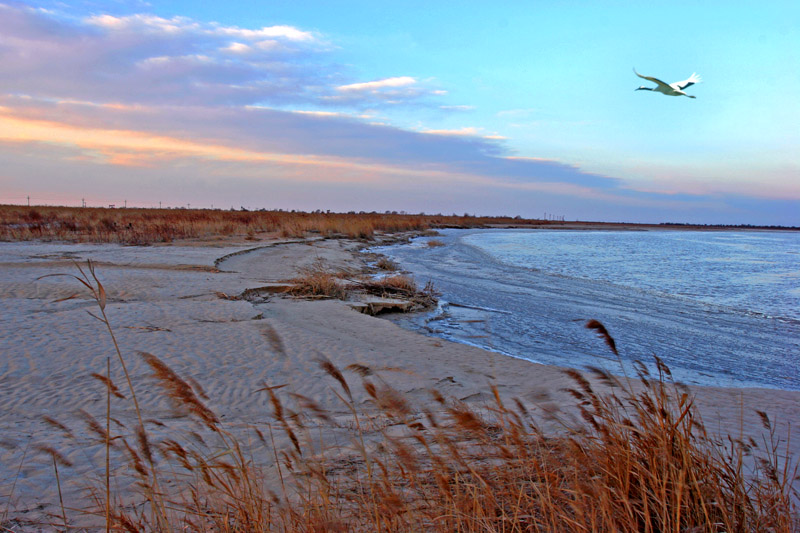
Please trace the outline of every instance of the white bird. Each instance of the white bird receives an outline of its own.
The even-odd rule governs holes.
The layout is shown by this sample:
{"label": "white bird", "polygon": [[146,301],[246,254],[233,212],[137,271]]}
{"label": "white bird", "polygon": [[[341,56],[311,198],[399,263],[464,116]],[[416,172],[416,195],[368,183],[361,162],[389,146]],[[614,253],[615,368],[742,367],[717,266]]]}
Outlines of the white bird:
{"label": "white bird", "polygon": [[642,75],[637,72],[634,67],[634,73],[639,77],[656,83],[657,87],[653,88],[649,88],[644,86],[641,86],[635,90],[645,90],[659,92],[665,95],[674,96],[682,95],[691,98],[696,98],[695,96],[689,95],[684,92],[684,89],[701,82],[701,79],[695,72],[686,80],[669,84],[667,84],[656,78]]}

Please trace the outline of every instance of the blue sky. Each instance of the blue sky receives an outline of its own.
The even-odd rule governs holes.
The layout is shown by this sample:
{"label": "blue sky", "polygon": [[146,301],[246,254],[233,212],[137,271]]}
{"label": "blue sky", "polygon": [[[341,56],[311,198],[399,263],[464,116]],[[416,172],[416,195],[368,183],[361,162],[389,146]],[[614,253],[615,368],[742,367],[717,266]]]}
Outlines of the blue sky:
{"label": "blue sky", "polygon": [[[114,203],[252,207],[349,210],[393,210],[541,216],[544,211],[575,219],[800,225],[800,25],[800,4],[794,1],[746,3],[510,2],[492,6],[485,2],[226,2],[0,2],[0,202],[22,202],[28,195],[45,203]],[[704,81],[687,89],[696,99],[633,90],[649,83],[634,76],[632,68],[671,83],[697,72]]]}

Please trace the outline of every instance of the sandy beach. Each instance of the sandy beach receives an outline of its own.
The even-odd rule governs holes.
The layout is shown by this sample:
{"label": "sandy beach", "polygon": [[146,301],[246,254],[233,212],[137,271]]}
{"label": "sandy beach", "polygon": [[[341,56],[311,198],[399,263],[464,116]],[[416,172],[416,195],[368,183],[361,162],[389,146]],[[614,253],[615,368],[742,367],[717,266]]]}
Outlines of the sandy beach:
{"label": "sandy beach", "polygon": [[[139,352],[154,353],[182,376],[201,383],[211,407],[230,430],[246,436],[249,427],[274,424],[264,386],[279,386],[312,399],[336,415],[348,415],[335,394],[335,384],[317,364],[321,356],[342,368],[357,362],[382,371],[385,380],[416,403],[427,405],[431,388],[478,407],[488,401],[489,385],[496,385],[503,399],[519,398],[533,411],[561,409],[568,418],[571,401],[562,389],[572,384],[560,367],[540,365],[404,330],[388,320],[359,313],[340,300],[303,300],[256,291],[258,298],[234,299],[245,292],[296,277],[300,269],[321,261],[332,269],[359,272],[367,266],[368,256],[360,252],[365,243],[345,239],[275,241],[212,241],[138,247],[104,244],[0,243],[0,435],[0,511],[21,525],[50,520],[47,515],[57,513],[58,497],[51,457],[36,451],[39,444],[57,448],[74,466],[61,470],[61,487],[66,507],[90,507],[84,488],[101,477],[104,454],[102,445],[81,446],[42,419],[43,414],[67,426],[79,437],[87,432],[82,410],[101,420],[105,415],[105,386],[89,375],[104,374],[109,357],[112,377],[120,388],[124,381],[106,326],[88,314],[98,306],[74,278],[52,274],[78,274],[75,262],[83,267],[90,258],[107,292],[106,311],[130,371],[145,417],[169,423],[153,432],[194,431],[191,421],[174,410],[155,384]],[[792,455],[800,451],[800,392],[774,390],[692,387],[707,428],[715,434],[751,437],[759,443],[767,436],[756,408],[766,412],[775,424],[777,437],[790,438]],[[130,428],[135,417],[128,402],[113,400],[112,415]],[[253,446],[254,459],[269,465],[272,451]],[[354,389],[357,405],[365,402],[364,394]]]}

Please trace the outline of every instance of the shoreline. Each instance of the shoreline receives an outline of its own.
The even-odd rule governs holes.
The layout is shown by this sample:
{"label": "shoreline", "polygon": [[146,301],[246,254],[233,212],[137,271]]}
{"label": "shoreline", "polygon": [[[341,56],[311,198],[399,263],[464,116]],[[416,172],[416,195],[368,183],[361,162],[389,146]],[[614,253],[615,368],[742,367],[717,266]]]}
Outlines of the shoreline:
{"label": "shoreline", "polygon": [[706,231],[710,232],[727,231],[758,232],[783,232],[787,231],[792,232],[800,231],[800,227],[788,226],[764,226],[742,225],[711,225],[676,223],[660,223],[656,224],[615,222],[569,222],[551,221],[548,225],[514,224],[486,224],[485,229],[530,229],[553,230],[619,231]]}
{"label": "shoreline", "polygon": [[[77,447],[40,419],[45,414],[74,429],[83,425],[77,407],[99,418],[104,409],[104,389],[87,376],[93,372],[103,373],[112,346],[97,322],[85,314],[94,306],[84,295],[64,300],[79,290],[77,282],[66,277],[36,278],[52,273],[75,273],[71,260],[98,259],[98,273],[108,293],[107,310],[136,383],[152,384],[149,371],[136,352],[150,352],[166,361],[178,374],[198,380],[209,397],[209,404],[230,427],[243,431],[255,424],[268,424],[271,419],[268,398],[256,391],[266,386],[284,385],[343,417],[348,415],[338,402],[330,379],[316,361],[322,355],[341,368],[357,363],[379,370],[384,379],[412,401],[426,405],[432,386],[466,404],[481,406],[490,400],[489,385],[496,384],[502,399],[520,398],[534,413],[545,414],[547,409],[562,409],[568,417],[573,403],[564,391],[572,383],[560,367],[537,364],[409,331],[387,320],[360,314],[338,300],[297,300],[273,295],[256,303],[219,296],[243,294],[247,289],[291,279],[300,269],[321,260],[332,268],[361,270],[365,263],[361,240],[317,239],[289,242],[271,241],[128,247],[108,244],[0,243],[2,330],[4,360],[0,369],[0,428],[5,436],[0,463],[0,494],[9,495],[13,515],[41,519],[58,506],[51,464],[28,450],[42,442],[61,450],[76,464],[72,481],[61,481],[66,500],[82,502],[80,483],[96,475],[97,454]],[[800,446],[800,391],[692,387],[707,427],[716,433],[760,439],[765,433],[757,408],[766,412],[775,423],[778,437],[785,438],[791,423],[791,453],[797,458]],[[141,389],[142,410],[188,431],[189,420],[174,414],[169,402],[150,386]],[[131,411],[119,406],[119,420],[130,421]],[[116,369],[111,372],[118,386],[125,380]],[[367,401],[363,393],[356,393],[356,402]]]}
{"label": "shoreline", "polygon": [[[431,280],[443,293],[440,312],[414,317],[399,316],[396,321],[411,329],[544,363],[582,368],[591,364],[596,351],[592,336],[583,330],[580,320],[600,319],[616,337],[627,365],[638,359],[651,367],[653,351],[663,358],[680,381],[694,385],[800,390],[800,377],[792,364],[800,322],[793,318],[775,317],[775,311],[788,296],[755,313],[756,300],[733,306],[724,301],[704,299],[703,287],[691,283],[704,283],[704,276],[670,285],[669,270],[653,266],[655,278],[666,283],[636,284],[636,273],[647,272],[647,264],[635,263],[628,269],[622,265],[622,281],[608,276],[609,270],[599,269],[596,277],[582,264],[580,254],[567,253],[573,242],[585,247],[587,253],[606,242],[604,234],[560,236],[522,230],[449,230],[437,239],[446,246],[429,248],[422,238],[410,246],[378,248],[423,280]],[[567,250],[550,270],[532,257],[517,254],[517,247],[556,246],[563,241]],[[653,236],[617,233],[613,240],[624,243],[668,242],[672,237],[665,233]],[[686,242],[715,240],[697,233]],[[542,264],[547,265],[553,251],[543,250]],[[608,266],[601,251],[599,259],[589,265]],[[697,297],[685,297],[679,291],[683,288]],[[730,294],[737,295],[738,285],[734,282]],[[745,242],[752,242],[745,235],[735,231]],[[492,245],[498,249],[497,256],[490,253]],[[505,261],[505,252],[513,258]],[[684,251],[678,257],[689,257]]]}

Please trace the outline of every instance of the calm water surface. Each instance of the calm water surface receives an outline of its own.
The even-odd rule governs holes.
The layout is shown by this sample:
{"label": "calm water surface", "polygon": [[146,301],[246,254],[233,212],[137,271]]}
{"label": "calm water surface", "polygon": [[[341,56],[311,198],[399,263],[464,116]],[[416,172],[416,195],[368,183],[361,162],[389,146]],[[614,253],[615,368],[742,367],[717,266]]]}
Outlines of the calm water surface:
{"label": "calm water surface", "polygon": [[645,232],[529,231],[472,234],[464,237],[462,242],[480,249],[497,260],[523,268],[530,268],[558,274],[608,282],[757,313],[800,320],[800,233],[649,231]]}
{"label": "calm water surface", "polygon": [[613,370],[601,343],[582,325],[590,318],[599,318],[616,338],[625,366],[635,359],[649,362],[654,353],[666,361],[677,378],[688,383],[727,386],[752,386],[800,390],[800,232],[578,231],[510,230],[451,230],[436,238],[445,241],[445,247],[429,248],[425,239],[379,250],[397,260],[422,283],[430,279],[442,293],[442,305],[436,312],[396,319],[403,325],[443,337],[542,363],[579,367],[603,363]]}

